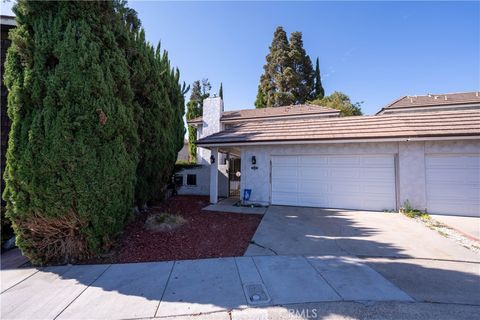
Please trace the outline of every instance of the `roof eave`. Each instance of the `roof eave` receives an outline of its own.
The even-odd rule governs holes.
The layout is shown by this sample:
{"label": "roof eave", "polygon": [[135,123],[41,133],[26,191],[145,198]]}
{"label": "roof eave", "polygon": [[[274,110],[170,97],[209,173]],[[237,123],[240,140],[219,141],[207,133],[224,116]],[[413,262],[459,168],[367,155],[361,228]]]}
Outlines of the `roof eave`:
{"label": "roof eave", "polygon": [[204,142],[200,141],[195,142],[198,146],[207,148],[212,147],[242,146],[257,145],[276,145],[299,144],[311,144],[334,143],[352,143],[375,142],[396,142],[419,141],[450,140],[462,140],[479,139],[480,133],[471,135],[473,134],[467,134],[432,135],[412,136],[404,135],[406,136],[386,137],[343,138],[323,139],[295,139],[273,140],[243,141]]}

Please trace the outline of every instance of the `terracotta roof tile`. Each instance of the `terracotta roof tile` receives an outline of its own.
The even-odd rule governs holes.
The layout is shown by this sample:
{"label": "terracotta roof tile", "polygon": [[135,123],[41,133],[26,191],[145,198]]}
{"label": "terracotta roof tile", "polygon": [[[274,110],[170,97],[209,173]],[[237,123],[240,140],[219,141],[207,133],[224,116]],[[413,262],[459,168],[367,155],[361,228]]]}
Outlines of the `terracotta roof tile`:
{"label": "terracotta roof tile", "polygon": [[[325,114],[324,115],[330,114],[333,116],[337,116],[340,111],[335,109],[314,105],[292,105],[290,106],[269,108],[253,109],[248,109],[232,111],[225,111],[221,118],[221,122],[232,122],[245,121],[251,119],[255,119],[285,117],[295,117],[309,115]],[[188,121],[189,124],[202,123],[202,117],[198,117]]]}
{"label": "terracotta roof tile", "polygon": [[404,96],[394,101],[386,106],[380,111],[387,110],[409,108],[419,107],[438,106],[454,105],[473,104],[480,103],[480,92],[465,92],[463,93],[432,94],[417,96]]}
{"label": "terracotta roof tile", "polygon": [[226,143],[237,143],[260,142],[320,140],[364,139],[375,138],[405,138],[480,135],[480,109],[472,110],[446,111],[418,113],[407,113],[373,116],[362,116],[338,118],[327,118],[289,119],[274,121],[252,121],[240,123],[230,128],[199,140],[196,144],[203,145]]}

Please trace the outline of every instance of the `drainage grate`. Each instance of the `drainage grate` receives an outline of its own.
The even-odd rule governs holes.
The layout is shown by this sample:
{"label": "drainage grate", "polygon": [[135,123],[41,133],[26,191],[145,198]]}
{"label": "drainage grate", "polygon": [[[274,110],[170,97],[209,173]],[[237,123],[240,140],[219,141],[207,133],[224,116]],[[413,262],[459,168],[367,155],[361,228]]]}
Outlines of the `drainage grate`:
{"label": "drainage grate", "polygon": [[257,304],[268,303],[270,300],[270,298],[266,290],[266,289],[262,283],[254,283],[252,284],[245,284],[244,287],[244,291],[247,298],[249,304]]}

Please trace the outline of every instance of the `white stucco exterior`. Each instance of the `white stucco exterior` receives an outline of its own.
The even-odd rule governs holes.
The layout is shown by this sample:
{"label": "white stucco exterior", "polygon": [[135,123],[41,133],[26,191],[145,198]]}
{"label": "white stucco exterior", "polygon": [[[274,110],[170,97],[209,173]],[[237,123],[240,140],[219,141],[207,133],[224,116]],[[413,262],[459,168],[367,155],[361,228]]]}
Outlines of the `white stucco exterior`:
{"label": "white stucco exterior", "polygon": [[[201,165],[191,168],[183,169],[175,174],[176,176],[181,175],[183,178],[183,184],[176,189],[177,193],[181,195],[195,195],[210,196],[210,165]],[[228,176],[227,169],[228,169],[226,165],[218,165],[218,197],[228,197]],[[187,185],[187,178],[188,174],[192,174],[196,175],[196,185]]]}
{"label": "white stucco exterior", "polygon": [[[224,107],[223,100],[219,97],[204,99],[203,106],[202,121],[202,125],[198,126],[197,135],[197,139],[200,139],[221,131],[223,129],[221,121],[221,117],[224,111]],[[197,164],[206,165],[210,165],[210,158],[211,154],[210,150],[203,148],[197,148]],[[218,163],[221,164],[223,163],[223,159],[221,156],[220,158]]]}
{"label": "white stucco exterior", "polygon": [[[384,154],[393,155],[397,161],[396,172],[397,210],[407,199],[415,209],[428,210],[426,196],[425,169],[425,155],[432,154],[473,154],[480,155],[480,140],[457,140],[459,141],[390,142],[368,143],[364,142],[339,144],[316,144],[294,145],[254,146],[243,146],[241,155],[242,163],[241,196],[244,189],[252,189],[250,201],[256,203],[267,204],[271,203],[271,157],[277,155],[355,155]],[[251,165],[252,155],[256,157],[256,166]]]}

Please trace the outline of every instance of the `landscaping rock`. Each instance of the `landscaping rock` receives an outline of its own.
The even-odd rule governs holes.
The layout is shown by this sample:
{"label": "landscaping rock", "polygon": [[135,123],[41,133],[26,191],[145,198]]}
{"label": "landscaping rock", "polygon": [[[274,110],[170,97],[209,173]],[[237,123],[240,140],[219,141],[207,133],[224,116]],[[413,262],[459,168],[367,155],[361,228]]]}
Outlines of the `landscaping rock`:
{"label": "landscaping rock", "polygon": [[16,245],[16,237],[14,236],[7,240],[6,240],[2,246],[2,247],[4,250],[8,250],[13,249]]}

